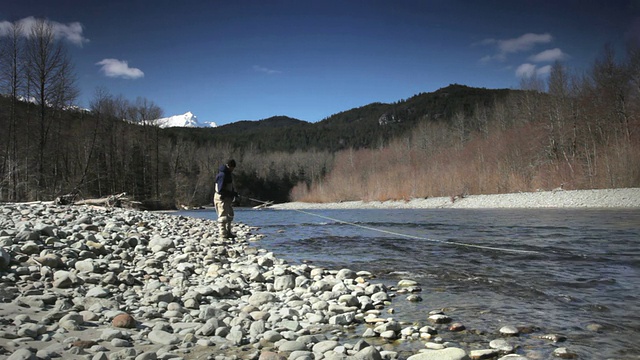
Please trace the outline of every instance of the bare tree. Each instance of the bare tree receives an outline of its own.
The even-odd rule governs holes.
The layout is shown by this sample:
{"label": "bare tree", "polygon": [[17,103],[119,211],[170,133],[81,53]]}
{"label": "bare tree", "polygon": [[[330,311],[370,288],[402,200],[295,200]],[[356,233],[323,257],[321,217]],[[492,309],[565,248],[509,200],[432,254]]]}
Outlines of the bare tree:
{"label": "bare tree", "polygon": [[[161,108],[153,102],[143,97],[138,97],[134,106],[130,108],[129,114],[131,121],[142,125],[143,131],[143,143],[139,145],[142,152],[141,156],[142,168],[142,185],[141,189],[147,189],[152,177],[155,177],[154,185],[155,195],[157,199],[160,193],[159,186],[159,167],[160,163],[159,128],[156,121],[162,116],[163,112]],[[151,162],[150,160],[152,148],[154,153],[155,172],[151,168]]]}
{"label": "bare tree", "polygon": [[4,160],[2,166],[2,178],[8,179],[10,183],[10,194],[9,199],[15,201],[18,196],[18,172],[19,162],[17,145],[18,141],[17,125],[18,125],[17,113],[16,109],[20,94],[24,89],[24,68],[23,63],[24,55],[23,28],[19,22],[14,22],[9,25],[7,36],[3,37],[0,46],[0,78],[2,81],[2,89],[8,92],[10,99],[9,119],[8,130],[6,133],[6,144]]}
{"label": "bare tree", "polygon": [[616,64],[614,49],[607,43],[600,58],[596,60],[592,74],[596,89],[601,95],[602,103],[600,104],[608,114],[609,122],[608,126],[621,127],[622,132],[627,141],[630,141],[630,135],[628,105],[628,98],[630,83],[626,67]]}
{"label": "bare tree", "polygon": [[32,28],[27,41],[26,52],[26,64],[28,72],[28,81],[39,109],[38,180],[39,192],[45,188],[45,161],[44,156],[50,129],[54,118],[50,112],[67,104],[78,94],[74,84],[75,80],[70,60],[62,43],[56,40],[52,23],[40,18]]}

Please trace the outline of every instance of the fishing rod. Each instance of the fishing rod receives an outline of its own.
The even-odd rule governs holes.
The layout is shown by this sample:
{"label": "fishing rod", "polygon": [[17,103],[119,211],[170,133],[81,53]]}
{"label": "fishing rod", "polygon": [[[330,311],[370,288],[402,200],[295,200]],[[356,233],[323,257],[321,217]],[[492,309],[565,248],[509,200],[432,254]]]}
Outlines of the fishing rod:
{"label": "fishing rod", "polygon": [[[304,214],[321,218],[356,227],[387,234],[397,236],[413,239],[422,240],[448,245],[453,245],[457,246],[478,248],[480,249],[507,252],[529,254],[541,254],[541,252],[532,250],[510,249],[473,244],[451,241],[447,241],[400,233],[351,222],[346,221],[299,209],[290,209]],[[260,203],[266,206],[273,204],[273,201],[264,201],[243,196],[241,197]]]}

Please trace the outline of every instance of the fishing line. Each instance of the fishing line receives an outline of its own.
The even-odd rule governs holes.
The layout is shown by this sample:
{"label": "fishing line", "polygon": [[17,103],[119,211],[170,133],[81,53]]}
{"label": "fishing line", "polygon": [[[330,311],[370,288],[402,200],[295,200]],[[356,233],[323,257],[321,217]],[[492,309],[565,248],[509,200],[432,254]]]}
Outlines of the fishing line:
{"label": "fishing line", "polygon": [[[322,218],[340,223],[369,230],[412,239],[421,240],[449,245],[478,248],[481,249],[515,253],[536,254],[541,254],[540,252],[531,250],[511,249],[496,247],[472,244],[434,239],[418,236],[400,233],[355,223],[342,220],[306,211],[298,209],[290,209],[304,214]],[[272,203],[246,197],[244,198],[264,204],[272,204]]]}

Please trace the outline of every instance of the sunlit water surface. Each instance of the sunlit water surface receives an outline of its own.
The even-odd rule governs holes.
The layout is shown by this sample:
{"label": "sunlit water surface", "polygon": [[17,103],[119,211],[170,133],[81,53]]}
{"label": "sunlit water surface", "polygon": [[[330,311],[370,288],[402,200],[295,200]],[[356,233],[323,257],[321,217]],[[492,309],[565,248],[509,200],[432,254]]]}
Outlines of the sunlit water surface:
{"label": "sunlit water surface", "polygon": [[[441,308],[456,321],[464,323],[466,327],[497,335],[499,328],[506,325],[539,327],[539,334],[556,333],[567,336],[567,342],[556,344],[540,343],[550,353],[556,346],[565,346],[584,359],[640,359],[640,210],[579,209],[489,210],[432,209],[428,210],[238,210],[236,214],[236,221],[260,228],[257,232],[267,236],[256,244],[293,264],[304,262],[331,269],[367,270],[378,276],[375,281],[394,286],[400,278],[408,278],[420,282],[422,302],[412,303],[399,296],[392,305],[397,312],[392,316],[398,320],[425,323],[428,311]],[[182,211],[179,215],[215,219],[213,211]],[[599,332],[586,327],[593,324],[601,325]],[[466,246],[459,243],[487,247],[494,249]],[[513,252],[505,250],[521,250],[527,252]]]}

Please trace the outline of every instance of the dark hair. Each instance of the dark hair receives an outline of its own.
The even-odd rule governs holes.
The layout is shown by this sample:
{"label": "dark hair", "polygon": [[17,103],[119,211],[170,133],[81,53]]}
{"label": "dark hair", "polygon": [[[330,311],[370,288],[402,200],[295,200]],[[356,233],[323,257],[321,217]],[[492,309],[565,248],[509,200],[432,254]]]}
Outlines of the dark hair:
{"label": "dark hair", "polygon": [[236,161],[233,159],[231,159],[227,161],[226,164],[229,167],[236,167]]}

